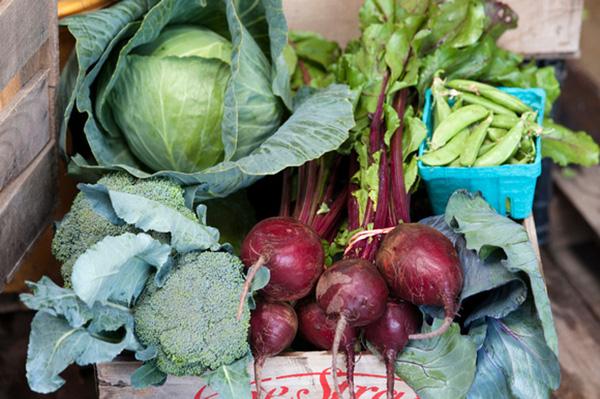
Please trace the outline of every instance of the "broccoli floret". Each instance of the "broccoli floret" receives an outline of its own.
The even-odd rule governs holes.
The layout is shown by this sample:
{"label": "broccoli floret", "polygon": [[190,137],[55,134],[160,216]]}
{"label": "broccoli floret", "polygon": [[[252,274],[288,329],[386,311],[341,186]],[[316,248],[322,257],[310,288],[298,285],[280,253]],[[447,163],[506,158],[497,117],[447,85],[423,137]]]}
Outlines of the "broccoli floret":
{"label": "broccoli floret", "polygon": [[240,321],[236,320],[237,308],[244,281],[241,271],[243,266],[239,258],[224,252],[193,252],[184,255],[178,259],[176,268],[171,273],[161,288],[157,288],[152,277],[134,308],[135,332],[140,342],[146,346],[154,346],[157,350],[157,367],[163,372],[173,375],[199,375],[208,370],[212,370],[231,363],[247,354],[250,348],[247,341],[250,314],[247,306]]}
{"label": "broccoli floret", "polygon": [[[52,243],[52,251],[57,260],[63,264],[61,272],[65,281],[65,286],[69,286],[71,271],[76,259],[90,247],[107,236],[116,236],[128,232],[136,233],[140,231],[131,225],[113,225],[110,221],[93,210],[83,193],[79,193],[75,199],[70,210],[58,225]],[[98,183],[104,185],[111,190],[124,192],[139,195],[175,209],[192,220],[197,220],[195,214],[185,206],[183,189],[171,180],[163,178],[156,178],[141,180],[135,178],[125,173],[112,173],[101,178]],[[165,242],[169,240],[168,234],[152,233],[155,238]]]}

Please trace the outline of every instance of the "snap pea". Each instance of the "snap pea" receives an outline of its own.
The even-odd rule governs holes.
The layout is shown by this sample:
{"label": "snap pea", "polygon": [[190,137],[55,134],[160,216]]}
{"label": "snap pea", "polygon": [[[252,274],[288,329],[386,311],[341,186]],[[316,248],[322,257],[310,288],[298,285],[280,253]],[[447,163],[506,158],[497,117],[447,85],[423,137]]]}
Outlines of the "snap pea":
{"label": "snap pea", "polygon": [[506,129],[496,128],[490,127],[487,132],[489,136],[493,141],[497,141],[507,133],[509,131]]}
{"label": "snap pea", "polygon": [[502,164],[510,158],[518,149],[524,129],[524,121],[520,120],[505,136],[496,143],[494,147],[481,156],[475,161],[474,166],[494,166]]}
{"label": "snap pea", "polygon": [[441,147],[458,134],[470,125],[483,119],[490,113],[484,107],[477,105],[469,105],[464,107],[463,107],[452,113],[445,119],[440,124],[434,131],[431,142],[431,148],[435,150]]}
{"label": "snap pea", "polygon": [[462,165],[460,163],[460,159],[458,158],[456,159],[446,166],[451,167],[461,167]]}
{"label": "snap pea", "polygon": [[472,130],[464,144],[464,148],[462,152],[460,157],[460,161],[461,165],[466,166],[472,166],[477,158],[478,153],[486,137],[487,130],[493,118],[490,114],[486,119],[476,125]]}
{"label": "snap pea", "polygon": [[495,146],[495,143],[490,141],[487,141],[483,143],[478,152],[477,156],[479,157],[486,153],[492,148]]}
{"label": "snap pea", "polygon": [[507,115],[499,114],[495,114],[491,124],[492,127],[506,129],[510,129],[516,125],[520,118]]}
{"label": "snap pea", "polygon": [[515,112],[484,97],[480,96],[467,92],[461,92],[460,96],[466,103],[480,105],[492,111],[497,114],[511,115],[512,116],[517,117]]}
{"label": "snap pea", "polygon": [[434,102],[434,106],[433,123],[434,129],[437,129],[440,123],[450,115],[452,111],[450,106],[447,101],[446,97],[443,93],[444,87],[443,82],[440,78],[436,77],[432,86],[432,93]]}
{"label": "snap pea", "polygon": [[458,97],[452,107],[452,110],[453,112],[457,110],[463,106],[464,102],[462,98],[460,97]]}
{"label": "snap pea", "polygon": [[479,82],[468,80],[457,79],[447,82],[447,86],[459,90],[466,91],[480,95],[502,106],[519,113],[523,113],[531,110],[532,109],[517,98],[495,87]]}
{"label": "snap pea", "polygon": [[463,129],[457,134],[444,146],[426,153],[420,158],[424,164],[432,166],[441,166],[449,164],[460,156],[462,147],[463,147],[465,141],[469,134],[469,129]]}

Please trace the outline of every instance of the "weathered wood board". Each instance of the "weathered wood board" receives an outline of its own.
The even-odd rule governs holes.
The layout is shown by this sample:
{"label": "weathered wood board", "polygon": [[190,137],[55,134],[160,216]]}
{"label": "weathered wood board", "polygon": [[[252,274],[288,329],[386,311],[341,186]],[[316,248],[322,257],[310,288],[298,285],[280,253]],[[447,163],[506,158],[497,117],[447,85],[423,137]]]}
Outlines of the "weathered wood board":
{"label": "weathered wood board", "polygon": [[[583,0],[505,0],[519,15],[519,25],[517,29],[505,34],[500,41],[503,47],[524,55],[546,58],[577,56],[579,49],[579,44],[583,7]],[[284,8],[291,29],[317,31],[329,38],[337,41],[344,45],[351,39],[357,37],[359,33],[358,22],[358,11],[364,0],[344,0],[342,8],[341,2],[326,0],[307,0],[301,1],[283,0]]]}
{"label": "weathered wood board", "polygon": [[[336,397],[332,384],[331,365],[331,356],[329,352],[294,352],[268,359],[262,371],[261,388],[264,398],[273,398],[330,399]],[[97,375],[100,399],[126,399],[141,398],[164,399],[211,399],[219,397],[200,378],[186,377],[170,377],[162,387],[154,387],[142,390],[134,390],[130,385],[129,375],[141,364],[137,362],[116,361],[97,365]],[[385,397],[386,387],[385,368],[382,362],[375,356],[366,353],[357,357],[355,376],[355,389],[357,398],[366,399],[381,399]],[[417,395],[401,378],[396,378],[394,399],[417,399]],[[340,371],[340,390],[347,395],[347,386],[344,373]],[[339,362],[344,363],[342,354]],[[252,397],[256,397],[255,390]],[[250,367],[249,372],[253,375]]]}
{"label": "weathered wood board", "polygon": [[579,169],[573,177],[566,177],[557,171],[553,175],[553,179],[560,190],[577,210],[587,223],[595,232],[598,237],[600,237],[600,166]]}
{"label": "weathered wood board", "polygon": [[25,171],[0,193],[0,240],[2,244],[0,260],[0,292],[6,282],[10,279],[19,262],[37,236],[44,231],[43,227],[49,222],[49,217],[54,206],[56,189],[55,179],[56,159],[56,149],[53,141],[48,143],[41,153]]}
{"label": "weathered wood board", "polygon": [[11,180],[20,174],[50,140],[49,123],[48,70],[38,73],[25,87],[8,107],[0,111],[0,191],[4,188]]}
{"label": "weathered wood board", "polygon": [[32,244],[48,223],[50,213],[54,206],[56,189],[55,124],[55,93],[58,80],[58,45],[57,0],[0,0],[0,292]]}

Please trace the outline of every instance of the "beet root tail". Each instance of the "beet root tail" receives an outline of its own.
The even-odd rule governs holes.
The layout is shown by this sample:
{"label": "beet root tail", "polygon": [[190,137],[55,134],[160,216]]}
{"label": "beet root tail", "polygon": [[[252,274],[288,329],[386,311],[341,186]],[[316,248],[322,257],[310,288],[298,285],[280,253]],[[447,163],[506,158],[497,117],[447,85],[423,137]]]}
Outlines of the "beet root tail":
{"label": "beet root tail", "polygon": [[240,320],[243,312],[245,302],[248,294],[250,290],[251,285],[254,278],[259,269],[266,263],[264,256],[260,256],[258,260],[249,268],[240,298],[240,301],[236,317],[238,321]]}
{"label": "beet root tail", "polygon": [[337,358],[340,344],[342,336],[347,324],[346,318],[344,316],[340,316],[336,327],[334,339],[332,349],[332,374],[334,389],[338,397],[338,398],[342,399],[343,397],[340,390],[339,385],[337,363]]}
{"label": "beet root tail", "polygon": [[386,376],[387,384],[387,388],[386,399],[393,399],[394,395],[395,375],[395,368],[396,352],[392,351],[385,354]]}
{"label": "beet root tail", "polygon": [[254,365],[254,371],[255,383],[257,394],[257,399],[261,399],[262,397],[261,377],[262,365],[262,361],[260,360],[255,360]]}
{"label": "beet root tail", "polygon": [[446,316],[442,325],[437,329],[433,331],[427,333],[413,334],[409,335],[409,339],[416,340],[431,339],[443,335],[449,328],[452,324],[454,318]]}
{"label": "beet root tail", "polygon": [[346,349],[346,357],[347,377],[348,387],[349,391],[350,399],[354,399],[356,398],[354,382],[355,355],[354,348],[353,344],[348,346]]}

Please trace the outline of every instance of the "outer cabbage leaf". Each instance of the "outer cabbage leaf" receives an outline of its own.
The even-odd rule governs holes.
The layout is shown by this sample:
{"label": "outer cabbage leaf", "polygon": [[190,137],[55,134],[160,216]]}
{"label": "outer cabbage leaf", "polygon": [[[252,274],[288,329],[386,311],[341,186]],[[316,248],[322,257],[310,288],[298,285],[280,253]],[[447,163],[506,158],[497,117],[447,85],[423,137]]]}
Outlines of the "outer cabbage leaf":
{"label": "outer cabbage leaf", "polygon": [[192,220],[173,209],[142,196],[111,190],[102,184],[88,185],[81,184],[77,187],[83,192],[94,210],[115,224],[119,224],[125,222],[145,231],[153,231],[165,233],[169,233],[171,238],[171,245],[180,253],[188,252],[194,250],[219,249],[219,231],[215,228],[202,224],[198,221]]}
{"label": "outer cabbage leaf", "polygon": [[171,177],[185,186],[189,186],[188,193],[200,201],[225,197],[252,184],[265,176],[275,174],[288,167],[299,166],[310,160],[318,158],[326,153],[337,149],[348,137],[349,130],[354,126],[353,108],[352,103],[355,95],[344,85],[333,85],[317,92],[302,102],[288,120],[271,136],[249,155],[236,161],[223,162],[202,172],[190,174],[164,171],[151,175],[138,169],[125,165],[101,166],[90,165],[81,157],[73,157],[69,170],[75,173],[87,172],[88,179],[92,179],[100,173],[112,170],[124,170],[139,178],[147,178],[153,176]]}
{"label": "outer cabbage leaf", "polygon": [[542,327],[535,315],[535,309],[528,303],[502,320],[487,318],[487,335],[482,347],[478,352],[477,375],[468,396],[469,399],[496,397],[512,397],[520,399],[541,398],[548,398],[552,390],[558,389],[560,381],[560,368],[557,356],[548,346],[544,338]]}
{"label": "outer cabbage leaf", "polygon": [[464,234],[467,243],[466,247],[480,253],[483,247],[497,247],[503,250],[506,257],[502,262],[506,269],[514,273],[523,272],[527,274],[530,283],[538,317],[541,323],[548,346],[557,354],[558,348],[556,332],[546,286],[540,271],[538,261],[525,230],[521,225],[496,213],[480,195],[472,195],[460,189],[451,196],[446,209],[445,220],[456,232]]}
{"label": "outer cabbage leaf", "polygon": [[[475,371],[476,349],[474,344],[468,337],[460,335],[460,327],[455,322],[444,335],[428,340],[410,341],[396,361],[396,373],[414,389],[422,399],[460,399],[465,397],[472,383]],[[442,320],[436,320],[432,326],[425,326],[423,331],[428,331],[439,326]]]}
{"label": "outer cabbage leaf", "polygon": [[80,299],[90,306],[97,302],[104,303],[108,301],[119,303],[130,306],[141,293],[153,268],[157,268],[156,283],[160,286],[171,265],[170,257],[171,247],[156,240],[144,233],[136,234],[126,233],[116,237],[109,236],[94,245],[78,258],[73,268],[72,279],[73,289]]}

